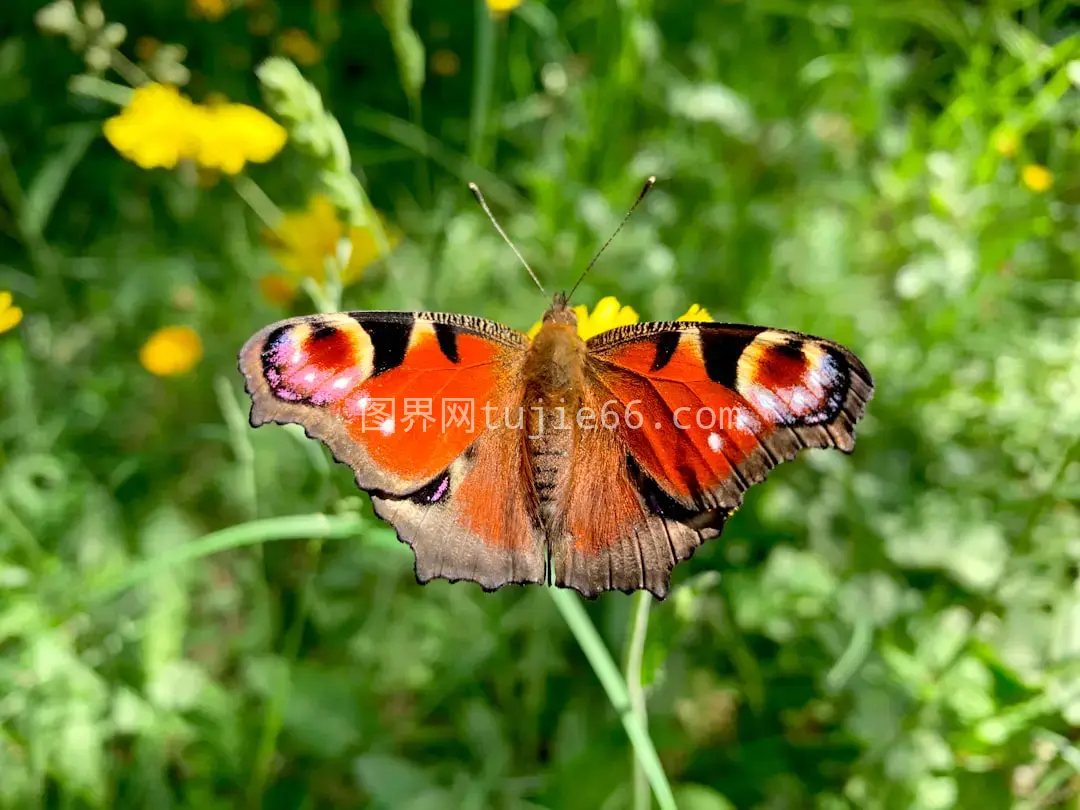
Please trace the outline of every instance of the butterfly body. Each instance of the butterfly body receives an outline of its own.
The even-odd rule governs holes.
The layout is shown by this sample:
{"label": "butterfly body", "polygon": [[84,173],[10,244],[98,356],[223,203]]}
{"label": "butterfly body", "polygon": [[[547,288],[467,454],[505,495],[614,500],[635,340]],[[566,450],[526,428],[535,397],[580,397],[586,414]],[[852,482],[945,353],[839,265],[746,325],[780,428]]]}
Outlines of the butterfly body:
{"label": "butterfly body", "polygon": [[358,312],[294,318],[271,325],[250,338],[239,357],[253,402],[251,423],[298,423],[353,469],[358,486],[370,492],[376,511],[415,552],[417,579],[470,580],[490,591],[510,583],[555,583],[592,597],[606,590],[648,590],[663,599],[673,567],[721,530],[748,487],[764,479],[769,469],[810,446],[853,450],[854,428],[874,390],[869,373],[853,353],[829,341],[783,330],[712,323],[660,322],[621,327],[585,340],[579,336],[575,314],[559,294],[534,338],[480,318],[440,313]]}

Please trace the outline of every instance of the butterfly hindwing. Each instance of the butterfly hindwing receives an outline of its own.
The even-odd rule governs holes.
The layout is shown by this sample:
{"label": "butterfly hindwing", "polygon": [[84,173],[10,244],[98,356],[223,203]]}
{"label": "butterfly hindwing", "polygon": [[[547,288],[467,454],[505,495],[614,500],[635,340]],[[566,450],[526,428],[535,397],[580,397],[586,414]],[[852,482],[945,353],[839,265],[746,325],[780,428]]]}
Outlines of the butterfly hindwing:
{"label": "butterfly hindwing", "polygon": [[[873,392],[872,377],[856,356],[836,343],[798,333],[759,327],[708,323],[660,322],[621,327],[589,340],[585,379],[588,400],[618,416],[617,428],[580,432],[571,471],[577,482],[567,502],[568,528],[552,546],[556,581],[590,595],[608,588],[631,590],[645,587],[661,598],[666,592],[672,566],[689,557],[700,543],[719,534],[727,517],[741,504],[744,490],[764,479],[770,469],[808,447],[833,447],[849,453],[854,447],[854,428]],[[602,510],[594,507],[602,493],[611,493]],[[587,459],[588,477],[577,471]]]}
{"label": "butterfly hindwing", "polygon": [[522,467],[522,436],[495,423],[488,430],[483,410],[516,407],[520,399],[520,368],[529,340],[520,333],[482,319],[452,314],[369,311],[298,317],[270,325],[252,337],[240,352],[240,365],[253,401],[251,425],[269,422],[298,424],[329,447],[335,458],[353,468],[358,487],[371,492],[376,510],[415,551],[417,576],[422,582],[435,577],[475,580],[490,590],[508,582],[544,582],[545,566],[543,538],[528,517],[528,492],[519,486],[495,491],[489,481],[504,476],[506,467]]}

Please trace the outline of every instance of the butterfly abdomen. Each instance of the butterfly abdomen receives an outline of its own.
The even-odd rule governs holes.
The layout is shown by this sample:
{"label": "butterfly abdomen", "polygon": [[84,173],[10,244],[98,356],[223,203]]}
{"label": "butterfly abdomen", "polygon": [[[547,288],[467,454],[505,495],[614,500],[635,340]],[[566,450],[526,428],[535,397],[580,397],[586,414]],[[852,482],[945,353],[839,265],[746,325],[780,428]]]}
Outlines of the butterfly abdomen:
{"label": "butterfly abdomen", "polygon": [[541,523],[549,529],[564,512],[570,477],[570,466],[576,429],[576,421],[584,383],[585,344],[578,335],[574,324],[546,322],[531,344],[524,362],[524,402],[527,458],[531,472]]}

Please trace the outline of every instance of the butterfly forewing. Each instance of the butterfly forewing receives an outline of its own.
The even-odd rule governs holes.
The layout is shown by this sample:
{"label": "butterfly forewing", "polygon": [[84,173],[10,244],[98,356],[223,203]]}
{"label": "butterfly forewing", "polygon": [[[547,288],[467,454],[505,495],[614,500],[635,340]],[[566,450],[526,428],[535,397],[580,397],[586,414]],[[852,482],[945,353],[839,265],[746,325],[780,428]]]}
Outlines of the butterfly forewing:
{"label": "butterfly forewing", "polygon": [[529,341],[524,335],[480,318],[440,313],[354,312],[294,318],[273,324],[251,338],[240,353],[240,367],[253,400],[251,422],[254,427],[267,422],[296,423],[327,445],[336,459],[352,467],[358,486],[371,492],[377,513],[394,525],[400,538],[414,549],[419,581],[437,577],[476,581],[489,590],[510,582],[544,582],[545,576],[544,538],[528,518],[528,492],[519,486],[498,491],[490,482],[523,465],[520,432],[488,429],[486,415],[517,406],[520,399],[520,369]]}

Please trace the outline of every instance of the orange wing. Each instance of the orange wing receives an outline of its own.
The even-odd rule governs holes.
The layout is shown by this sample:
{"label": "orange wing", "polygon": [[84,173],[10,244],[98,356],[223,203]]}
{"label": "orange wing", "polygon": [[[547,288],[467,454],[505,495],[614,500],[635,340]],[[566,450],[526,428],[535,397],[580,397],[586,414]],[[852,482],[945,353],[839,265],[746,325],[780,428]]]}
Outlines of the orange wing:
{"label": "orange wing", "polygon": [[252,399],[251,424],[296,423],[328,446],[335,458],[353,469],[358,487],[371,492],[375,509],[415,551],[417,577],[422,583],[434,577],[475,580],[488,590],[512,582],[544,582],[546,571],[544,538],[531,515],[536,513],[528,487],[513,486],[500,490],[489,484],[526,465],[522,435],[485,415],[521,403],[521,365],[528,342],[524,335],[480,318],[439,313],[355,312],[295,318],[272,324],[253,336],[240,352],[240,366]]}
{"label": "orange wing", "polygon": [[809,447],[853,450],[855,427],[873,393],[872,377],[855,355],[833,342],[797,333],[751,326],[670,322],[621,327],[588,341],[585,402],[594,412],[613,414],[606,424],[578,433],[563,531],[552,543],[556,583],[593,595],[604,589],[648,589],[661,599],[668,590],[671,569],[707,539],[719,535],[728,516],[741,504],[744,490],[765,478],[771,468]]}

